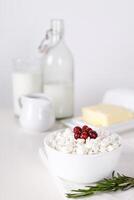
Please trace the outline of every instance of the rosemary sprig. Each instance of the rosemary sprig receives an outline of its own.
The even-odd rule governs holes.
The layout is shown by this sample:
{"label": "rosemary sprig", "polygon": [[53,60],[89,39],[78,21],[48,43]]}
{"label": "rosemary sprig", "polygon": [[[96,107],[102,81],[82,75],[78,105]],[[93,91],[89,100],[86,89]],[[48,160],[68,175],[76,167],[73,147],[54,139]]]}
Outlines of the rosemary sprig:
{"label": "rosemary sprig", "polygon": [[114,171],[113,170],[112,177],[110,178],[106,178],[98,182],[94,185],[90,186],[87,186],[83,189],[72,190],[71,193],[67,193],[66,196],[69,198],[77,198],[82,197],[95,195],[95,194],[103,192],[114,192],[118,190],[125,191],[123,190],[127,190],[133,187],[134,187],[134,179],[133,177],[129,177],[124,175],[120,175],[119,173],[116,173],[116,176]]}

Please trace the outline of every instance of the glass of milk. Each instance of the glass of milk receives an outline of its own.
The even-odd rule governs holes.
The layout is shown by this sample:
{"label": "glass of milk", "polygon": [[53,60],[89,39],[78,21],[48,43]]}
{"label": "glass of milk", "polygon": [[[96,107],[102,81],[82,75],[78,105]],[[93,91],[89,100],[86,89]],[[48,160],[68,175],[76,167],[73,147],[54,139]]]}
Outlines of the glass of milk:
{"label": "glass of milk", "polygon": [[14,110],[15,116],[19,117],[21,108],[20,105],[19,100],[22,95],[26,95],[34,93],[38,93],[42,92],[42,72],[40,64],[38,60],[29,59],[25,59],[23,60],[18,58],[18,59],[13,60],[14,69],[12,75],[13,92],[13,96]]}

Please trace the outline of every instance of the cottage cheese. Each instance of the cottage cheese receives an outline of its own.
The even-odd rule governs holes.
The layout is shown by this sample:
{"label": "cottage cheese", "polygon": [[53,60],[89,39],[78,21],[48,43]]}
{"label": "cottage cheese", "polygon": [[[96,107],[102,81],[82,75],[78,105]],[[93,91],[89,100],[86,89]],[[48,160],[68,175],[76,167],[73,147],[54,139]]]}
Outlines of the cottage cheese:
{"label": "cottage cheese", "polygon": [[48,145],[57,150],[61,152],[73,154],[97,154],[105,152],[109,152],[112,151],[117,148],[121,145],[120,137],[116,134],[111,134],[107,131],[103,129],[97,129],[96,131],[98,135],[99,136],[95,139],[90,139],[89,137],[86,141],[83,139],[77,139],[77,141],[74,137],[74,135],[71,129],[67,128],[68,129],[61,130],[56,131],[54,134],[50,135],[48,143]]}

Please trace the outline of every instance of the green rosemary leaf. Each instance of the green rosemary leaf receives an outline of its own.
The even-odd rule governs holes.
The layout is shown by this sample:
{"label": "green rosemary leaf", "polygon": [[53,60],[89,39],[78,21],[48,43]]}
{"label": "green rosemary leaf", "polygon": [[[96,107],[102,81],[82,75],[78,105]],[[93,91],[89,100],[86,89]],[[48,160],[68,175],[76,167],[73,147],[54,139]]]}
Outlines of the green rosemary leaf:
{"label": "green rosemary leaf", "polygon": [[95,195],[96,193],[109,192],[114,192],[118,190],[120,190],[122,191],[130,189],[134,187],[134,178],[119,174],[117,172],[115,176],[115,171],[113,171],[111,178],[106,178],[102,180],[97,182],[97,183],[93,185],[87,186],[84,189],[80,189],[72,190],[71,193],[67,193],[66,196],[69,198],[77,198],[82,197]]}
{"label": "green rosemary leaf", "polygon": [[112,179],[114,177],[115,171],[113,171],[112,174]]}
{"label": "green rosemary leaf", "polygon": [[94,194],[93,192],[88,192],[90,193],[80,193],[76,194],[78,193],[73,194],[75,193],[70,194],[66,194],[67,197],[70,198],[78,198],[88,196],[90,196]]}

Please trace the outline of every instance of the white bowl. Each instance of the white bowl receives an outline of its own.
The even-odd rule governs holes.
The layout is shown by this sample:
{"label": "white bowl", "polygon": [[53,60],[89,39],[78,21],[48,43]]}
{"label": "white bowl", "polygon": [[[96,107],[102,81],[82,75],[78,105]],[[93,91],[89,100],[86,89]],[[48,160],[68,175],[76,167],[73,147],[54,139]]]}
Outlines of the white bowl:
{"label": "white bowl", "polygon": [[63,179],[77,183],[92,183],[100,180],[109,176],[115,168],[119,159],[121,153],[122,145],[121,145],[116,149],[110,152],[108,152],[97,154],[91,155],[87,155],[69,154],[58,151],[49,146],[48,143],[49,139],[53,133],[50,134],[46,136],[44,141],[46,154],[48,162],[48,165],[53,174],[58,177]]}

